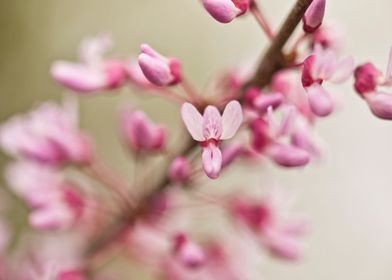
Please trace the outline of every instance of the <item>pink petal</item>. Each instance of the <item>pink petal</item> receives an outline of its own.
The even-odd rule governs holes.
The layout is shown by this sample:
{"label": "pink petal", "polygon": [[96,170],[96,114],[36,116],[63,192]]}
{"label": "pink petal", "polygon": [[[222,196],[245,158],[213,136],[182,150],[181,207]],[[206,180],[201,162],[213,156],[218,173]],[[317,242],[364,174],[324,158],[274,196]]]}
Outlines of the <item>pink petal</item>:
{"label": "pink petal", "polygon": [[278,107],[282,104],[284,98],[282,93],[277,92],[277,93],[266,94],[262,94],[255,98],[253,104],[260,114],[264,114],[270,106],[274,109]]}
{"label": "pink petal", "polygon": [[387,83],[392,83],[392,48],[390,50],[389,57],[388,66],[387,64],[386,79]]}
{"label": "pink petal", "polygon": [[222,134],[220,138],[224,140],[232,138],[235,135],[242,123],[243,119],[242,107],[238,101],[230,101],[226,106],[222,116]]}
{"label": "pink petal", "polygon": [[102,69],[88,66],[80,64],[71,63],[63,61],[59,61],[52,66],[50,71],[51,75],[57,82],[66,87],[77,92],[87,93],[104,89],[107,86],[108,80],[105,73]]}
{"label": "pink petal", "polygon": [[232,21],[235,17],[241,13],[241,10],[235,6],[234,2],[231,0],[203,0],[203,4],[205,8],[212,17],[218,21],[222,23],[228,23]]}
{"label": "pink petal", "polygon": [[322,87],[317,84],[313,86],[308,88],[307,87],[309,105],[311,109],[314,114],[320,117],[324,117],[330,115],[333,111],[334,107],[334,103],[332,98],[328,92]]}
{"label": "pink petal", "polygon": [[198,141],[202,141],[206,140],[203,135],[203,118],[201,114],[199,112],[192,104],[188,103],[184,103],[181,109],[181,113],[182,119],[188,131],[191,135],[194,140]]}
{"label": "pink petal", "polygon": [[80,46],[79,52],[79,56],[82,62],[88,64],[92,64],[101,63],[103,59],[104,54],[111,48],[113,44],[110,36],[104,34],[94,37],[87,38],[83,40]]}
{"label": "pink petal", "polygon": [[204,137],[206,140],[211,139],[219,140],[221,136],[222,132],[222,118],[218,109],[214,106],[207,106],[207,107],[204,112],[203,117],[203,133]]}
{"label": "pink petal", "polygon": [[382,119],[388,120],[392,120],[392,95],[380,92],[376,92],[378,93],[369,93],[364,95],[366,101],[373,114],[378,117]]}
{"label": "pink petal", "polygon": [[217,146],[213,144],[209,144],[207,147],[203,148],[202,158],[203,168],[203,169],[207,176],[211,178],[211,179],[215,179],[218,178],[220,172],[222,167],[222,155],[220,150]]}
{"label": "pink petal", "polygon": [[353,74],[354,68],[354,61],[352,57],[348,57],[344,59],[340,61],[339,61],[335,67],[335,70],[333,74],[330,79],[331,82],[336,83],[341,83],[345,81]]}
{"label": "pink petal", "polygon": [[269,148],[268,153],[271,158],[279,165],[286,167],[300,167],[308,164],[309,160],[310,160],[309,155],[307,152],[299,148],[292,146],[285,145],[279,144],[275,144]]}
{"label": "pink petal", "polygon": [[151,56],[144,53],[139,55],[138,61],[142,71],[148,80],[152,83],[157,86],[167,86],[172,82],[174,78],[171,72],[169,65],[164,61],[160,59]]}
{"label": "pink petal", "polygon": [[305,32],[309,32],[310,33],[315,31],[322,23],[324,16],[325,12],[326,0],[313,0],[313,1],[306,11],[304,16],[303,19],[304,26],[303,27]]}

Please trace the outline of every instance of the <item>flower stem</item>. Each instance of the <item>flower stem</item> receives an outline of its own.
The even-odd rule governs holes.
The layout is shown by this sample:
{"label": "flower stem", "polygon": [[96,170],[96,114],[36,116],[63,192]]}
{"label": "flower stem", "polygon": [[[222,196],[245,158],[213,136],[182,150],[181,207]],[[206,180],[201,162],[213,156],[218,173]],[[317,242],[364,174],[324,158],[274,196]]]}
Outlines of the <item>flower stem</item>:
{"label": "flower stem", "polygon": [[250,8],[250,11],[262,29],[266,34],[271,41],[275,38],[274,34],[267,20],[262,12],[262,11],[255,1],[252,1]]}

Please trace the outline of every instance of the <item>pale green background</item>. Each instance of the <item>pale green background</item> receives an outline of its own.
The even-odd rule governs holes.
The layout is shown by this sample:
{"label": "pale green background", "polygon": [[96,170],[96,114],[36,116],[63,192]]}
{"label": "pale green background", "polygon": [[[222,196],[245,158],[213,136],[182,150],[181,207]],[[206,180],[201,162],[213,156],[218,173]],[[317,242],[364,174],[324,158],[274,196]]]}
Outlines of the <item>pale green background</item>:
{"label": "pale green background", "polygon": [[[174,54],[182,59],[187,74],[200,88],[210,75],[228,65],[243,60],[251,60],[259,55],[267,40],[250,17],[228,25],[221,25],[213,21],[203,10],[197,0],[94,0],[2,0],[0,7],[0,121],[5,120],[10,115],[27,109],[39,100],[60,97],[63,90],[55,85],[48,77],[49,64],[56,58],[75,59],[77,45],[84,36],[101,32],[110,32],[116,42],[115,53],[130,54],[136,52],[140,43],[147,42],[166,54]],[[319,124],[319,132],[329,144],[329,155],[325,163],[301,172],[286,172],[268,171],[281,176],[278,182],[303,191],[298,209],[307,213],[314,221],[313,231],[310,235],[306,260],[299,265],[273,264],[264,267],[264,279],[318,280],[345,279],[368,280],[390,280],[392,276],[392,180],[391,163],[392,123],[373,118],[362,101],[355,96],[350,85],[340,91],[344,105],[342,111]],[[392,2],[388,0],[361,1],[353,0],[329,0],[327,18],[336,18],[346,23],[348,32],[348,52],[356,57],[360,63],[368,57],[382,67],[386,64],[388,51],[392,41]],[[142,105],[155,118],[175,126],[178,122],[178,111],[166,103],[130,98],[130,91],[124,91],[120,98],[102,97],[83,100],[82,122],[96,137],[101,151],[109,161],[126,175],[129,167],[125,162],[126,158],[116,139],[116,118],[113,114],[119,100],[133,99],[135,105]],[[264,6],[271,21],[276,25],[292,4],[291,0],[266,1]],[[251,185],[249,181],[243,182],[244,177],[236,176],[236,181]]]}

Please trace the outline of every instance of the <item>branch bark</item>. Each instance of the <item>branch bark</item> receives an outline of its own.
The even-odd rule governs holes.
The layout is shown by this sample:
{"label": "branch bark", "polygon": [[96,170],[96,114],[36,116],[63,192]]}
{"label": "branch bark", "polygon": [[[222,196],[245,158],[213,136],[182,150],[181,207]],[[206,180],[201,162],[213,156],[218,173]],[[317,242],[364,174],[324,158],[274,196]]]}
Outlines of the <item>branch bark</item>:
{"label": "branch bark", "polygon": [[[254,76],[247,85],[263,87],[268,85],[274,73],[285,66],[285,58],[283,52],[283,48],[301,20],[306,10],[313,0],[298,0],[284,22],[276,36],[264,55]],[[86,256],[94,255],[102,249],[109,245],[119,237],[120,237],[126,228],[130,226],[141,216],[148,212],[148,207],[151,201],[158,195],[171,185],[169,178],[165,175],[156,186],[151,193],[142,198],[134,209],[124,216],[118,217],[116,221],[105,230],[103,232],[91,245],[86,252]],[[196,141],[191,141],[179,152],[179,156],[189,156],[197,146]]]}

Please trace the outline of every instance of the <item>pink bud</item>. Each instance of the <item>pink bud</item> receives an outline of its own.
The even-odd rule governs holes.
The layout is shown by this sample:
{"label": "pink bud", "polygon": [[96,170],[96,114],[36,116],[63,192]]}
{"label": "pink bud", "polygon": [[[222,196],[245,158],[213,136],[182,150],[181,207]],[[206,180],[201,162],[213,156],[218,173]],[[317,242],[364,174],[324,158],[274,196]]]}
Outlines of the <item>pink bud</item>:
{"label": "pink bud", "polygon": [[373,93],[365,94],[364,97],[367,103],[373,114],[379,118],[387,120],[392,120],[392,95],[380,92],[375,92],[377,93]]}
{"label": "pink bud", "polygon": [[300,259],[302,254],[302,247],[297,237],[287,234],[281,231],[274,230],[266,231],[265,240],[265,244],[273,255],[277,257],[291,261],[296,261]]}
{"label": "pink bud", "polygon": [[191,171],[191,167],[189,162],[186,158],[182,157],[178,157],[174,159],[169,168],[169,175],[170,179],[174,182],[181,183],[186,183],[189,179]]}
{"label": "pink bud", "polygon": [[250,4],[250,0],[202,0],[203,4],[208,13],[216,20],[222,23],[229,23],[235,18],[245,13],[249,8]]}
{"label": "pink bud", "polygon": [[150,120],[147,117],[142,111],[138,111],[124,110],[121,116],[121,127],[122,135],[124,139],[129,148],[136,152],[158,152],[163,150],[165,146],[166,142],[166,136],[165,129],[161,126],[155,124]]}
{"label": "pink bud", "polygon": [[311,109],[314,114],[320,117],[325,117],[329,115],[333,112],[334,107],[334,103],[332,98],[330,95],[324,88],[317,84],[316,84],[308,88],[307,88],[309,104]]}
{"label": "pink bud", "polygon": [[286,167],[299,167],[304,166],[308,164],[310,159],[309,154],[305,151],[301,149],[294,146],[291,146],[279,144],[275,144],[270,146],[267,153],[277,164]]}
{"label": "pink bud", "polygon": [[303,18],[303,28],[305,32],[309,33],[313,33],[322,23],[324,16],[325,12],[326,0],[313,0],[312,2],[305,13],[304,17]]}
{"label": "pink bud", "polygon": [[271,138],[269,135],[269,128],[268,124],[265,120],[261,119],[257,119],[253,121],[252,121],[251,125],[250,125],[252,133],[252,146],[256,151],[261,152],[271,143]]}
{"label": "pink bud", "polygon": [[284,98],[282,93],[278,92],[272,93],[263,93],[256,89],[250,89],[246,94],[246,100],[248,104],[260,114],[264,114],[266,113],[268,108],[271,107],[272,109],[276,109],[278,107],[282,104]]}
{"label": "pink bud", "polygon": [[357,67],[354,72],[355,82],[354,86],[356,91],[361,95],[375,91],[380,79],[382,78],[382,72],[375,67],[372,63],[367,63]]}
{"label": "pink bud", "polygon": [[141,89],[145,90],[149,90],[155,88],[156,86],[151,83],[145,76],[140,67],[137,60],[132,60],[128,65],[127,69],[128,77],[130,80],[132,84]]}
{"label": "pink bud", "polygon": [[189,241],[188,237],[184,234],[179,234],[175,236],[174,252],[177,259],[185,266],[191,268],[196,268],[201,266],[204,262],[206,257],[202,249],[194,243]]}
{"label": "pink bud", "polygon": [[178,84],[181,80],[181,65],[178,59],[172,58],[167,58],[163,56],[154,50],[147,44],[143,44],[141,47],[141,52],[142,52],[139,56],[138,61],[141,69],[147,79],[153,84],[160,87]]}

